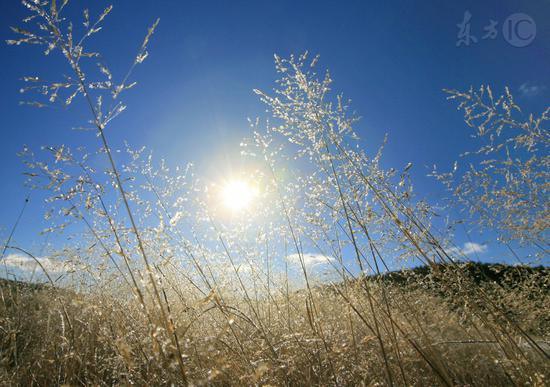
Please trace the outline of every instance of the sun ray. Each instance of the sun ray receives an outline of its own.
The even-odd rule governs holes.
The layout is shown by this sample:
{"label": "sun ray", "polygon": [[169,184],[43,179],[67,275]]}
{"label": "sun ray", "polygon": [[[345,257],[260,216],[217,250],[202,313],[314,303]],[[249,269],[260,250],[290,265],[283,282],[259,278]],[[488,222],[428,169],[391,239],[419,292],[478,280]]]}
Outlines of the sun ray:
{"label": "sun ray", "polygon": [[233,212],[238,212],[243,211],[250,207],[251,204],[258,195],[258,191],[256,187],[243,180],[236,179],[227,181],[222,187],[220,194],[221,200],[225,208]]}

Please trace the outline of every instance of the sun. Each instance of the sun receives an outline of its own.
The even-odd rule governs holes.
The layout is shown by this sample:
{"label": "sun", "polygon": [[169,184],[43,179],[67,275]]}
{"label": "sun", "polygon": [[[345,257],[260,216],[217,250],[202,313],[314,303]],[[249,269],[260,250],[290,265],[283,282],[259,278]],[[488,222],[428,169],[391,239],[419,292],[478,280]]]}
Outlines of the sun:
{"label": "sun", "polygon": [[245,210],[250,207],[251,204],[258,195],[258,190],[251,184],[243,180],[230,180],[223,185],[220,194],[221,200],[225,208],[233,212],[237,212]]}

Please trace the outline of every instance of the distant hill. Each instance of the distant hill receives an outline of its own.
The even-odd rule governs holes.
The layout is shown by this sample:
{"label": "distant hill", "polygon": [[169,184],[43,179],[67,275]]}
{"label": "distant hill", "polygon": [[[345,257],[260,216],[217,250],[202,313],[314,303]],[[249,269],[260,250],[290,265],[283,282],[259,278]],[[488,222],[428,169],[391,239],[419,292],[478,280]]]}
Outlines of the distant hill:
{"label": "distant hill", "polygon": [[[550,292],[550,267],[540,266],[516,266],[504,264],[495,264],[475,262],[469,262],[465,263],[459,263],[455,266],[443,265],[438,265],[437,268],[442,275],[456,273],[460,273],[462,277],[467,278],[480,285],[485,284],[489,284],[498,285],[505,288],[514,289],[519,287],[528,286],[542,291],[546,293]],[[397,284],[419,285],[424,284],[427,286],[439,283],[438,277],[432,268],[425,266],[415,268],[391,272],[373,276],[371,278],[386,281]]]}

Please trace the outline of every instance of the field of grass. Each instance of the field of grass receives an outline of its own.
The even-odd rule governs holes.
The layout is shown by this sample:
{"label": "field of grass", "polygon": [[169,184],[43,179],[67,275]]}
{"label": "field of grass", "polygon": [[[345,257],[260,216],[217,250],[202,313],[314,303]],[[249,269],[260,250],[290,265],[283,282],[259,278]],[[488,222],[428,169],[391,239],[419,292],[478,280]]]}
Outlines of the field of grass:
{"label": "field of grass", "polygon": [[[26,281],[0,281],[0,385],[54,385],[194,385],[535,386],[548,386],[550,375],[550,269],[539,264],[548,258],[550,136],[546,125],[550,117],[550,107],[538,116],[523,114],[507,87],[499,97],[487,86],[464,91],[446,90],[449,99],[456,103],[474,137],[483,143],[465,167],[447,173],[431,172],[448,195],[446,203],[428,203],[416,194],[410,176],[411,163],[399,170],[382,166],[383,145],[371,156],[354,129],[359,119],[341,94],[333,94],[330,73],[316,70],[318,59],[307,54],[274,59],[278,78],[272,92],[253,90],[267,107],[265,119],[251,120],[250,137],[241,144],[243,170],[216,183],[195,174],[193,167],[171,168],[144,150],[111,142],[111,122],[127,109],[121,99],[134,87],[133,70],[145,61],[158,20],[150,27],[127,73],[117,80],[98,53],[86,49],[113,7],[108,7],[94,19],[86,9],[83,22],[72,24],[65,16],[67,2],[23,0],[32,17],[24,19],[25,28],[12,28],[18,38],[7,41],[12,45],[32,44],[64,60],[61,82],[48,82],[37,76],[25,76],[21,93],[36,93],[41,100],[28,103],[35,106],[60,105],[66,110],[75,100],[88,114],[94,142],[72,147],[65,144],[44,146],[38,154],[26,146],[20,154],[27,168],[28,185],[45,196],[47,233],[68,238],[36,255],[16,243],[15,233],[24,208],[1,249],[4,274],[27,274]],[[472,263],[453,240],[457,226],[483,232],[522,265]],[[484,250],[482,245],[469,242],[470,253]]]}
{"label": "field of grass", "polygon": [[[305,291],[292,292],[288,297],[274,296],[270,301],[261,299],[250,305],[213,294],[204,298],[188,295],[185,289],[172,289],[188,299],[185,309],[172,310],[172,317],[178,321],[178,339],[182,351],[187,378],[195,384],[296,385],[351,384],[378,385],[387,382],[386,369],[390,371],[395,385],[437,385],[445,382],[461,385],[545,385],[549,363],[538,356],[535,350],[516,336],[508,342],[503,333],[491,331],[491,325],[472,317],[468,303],[470,289],[461,289],[464,282],[473,280],[497,303],[505,304],[510,324],[518,324],[547,352],[550,343],[549,290],[549,269],[502,266],[470,265],[459,269],[466,273],[461,284],[444,289],[430,270],[414,270],[396,273],[379,278],[366,278],[374,298],[380,300],[386,297],[390,314],[396,325],[410,330],[407,335],[395,331],[385,318],[379,322],[389,367],[385,368],[376,339],[363,320],[374,320],[365,301],[363,286],[359,282],[314,287],[310,301]],[[111,385],[115,384],[164,385],[181,379],[169,342],[155,341],[147,321],[139,318],[138,306],[130,300],[123,301],[115,294],[75,293],[45,285],[35,286],[5,281],[1,285],[2,351],[0,380],[6,385]],[[499,341],[508,343],[501,347]]]}

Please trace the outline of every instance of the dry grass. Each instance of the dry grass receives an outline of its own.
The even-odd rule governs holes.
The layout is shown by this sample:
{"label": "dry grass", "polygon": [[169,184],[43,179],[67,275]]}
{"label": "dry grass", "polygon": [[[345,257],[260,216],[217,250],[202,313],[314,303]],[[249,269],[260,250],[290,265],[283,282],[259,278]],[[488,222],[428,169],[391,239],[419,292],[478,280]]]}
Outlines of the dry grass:
{"label": "dry grass", "polygon": [[[307,54],[274,59],[279,78],[272,94],[255,90],[268,109],[269,120],[252,122],[252,138],[243,142],[243,159],[248,160],[246,174],[259,187],[256,202],[238,216],[229,216],[218,206],[217,187],[194,175],[191,167],[171,170],[162,162],[159,166],[142,150],[112,148],[107,127],[126,108],[121,99],[133,85],[132,70],[148,57],[148,45],[159,20],[151,26],[129,70],[117,81],[99,54],[85,49],[113,7],[108,7],[94,20],[86,9],[83,23],[70,23],[64,16],[68,2],[22,0],[33,17],[24,20],[25,28],[13,28],[20,38],[8,41],[12,45],[33,44],[65,59],[62,82],[49,83],[38,77],[25,77],[22,92],[36,92],[48,101],[30,101],[34,106],[59,103],[67,107],[77,97],[87,106],[100,148],[91,151],[62,145],[45,147],[46,156],[37,156],[28,148],[22,152],[33,187],[47,191],[49,230],[69,232],[68,245],[39,258],[11,242],[17,221],[3,250],[19,252],[8,261],[34,265],[48,284],[37,286],[3,282],[0,309],[0,382],[5,385],[427,385],[519,385],[544,386],[549,375],[548,269],[494,268],[505,275],[493,284],[459,263],[461,252],[452,243],[453,224],[442,224],[429,204],[415,197],[407,166],[400,172],[380,166],[382,151],[368,156],[353,128],[358,119],[341,95],[332,96],[330,73],[319,77],[315,72],[318,57],[311,60]],[[446,183],[469,216],[457,220],[489,231],[519,259],[515,246],[529,248],[535,258],[547,256],[548,203],[547,190],[549,135],[545,126],[550,108],[539,117],[516,118],[520,111],[509,92],[495,99],[489,87],[478,91],[449,91],[464,112],[467,125],[492,141],[477,153],[488,156],[456,181],[454,174],[433,174]],[[387,273],[389,266],[400,267],[406,262],[425,265],[424,275],[405,275],[400,282]],[[61,286],[50,271],[62,272]],[[328,275],[315,269],[321,262]]]}
{"label": "dry grass", "polygon": [[[372,320],[362,286],[357,283],[339,284],[338,289],[324,285],[312,289],[316,310],[316,321],[312,322],[307,292],[300,291],[270,301],[260,300],[254,304],[259,318],[249,319],[249,306],[238,299],[219,303],[219,294],[192,303],[186,310],[172,310],[173,317],[178,321],[178,336],[184,352],[187,376],[194,384],[299,385],[363,384],[368,385],[386,384],[387,377],[376,339],[358,316]],[[30,287],[5,282],[1,289],[2,342],[1,377],[3,385],[108,385],[119,384],[160,385],[179,380],[178,367],[170,357],[170,341],[157,347],[151,337],[147,323],[134,300],[121,301],[116,294],[80,294],[47,286]],[[472,321],[465,296],[434,291],[434,286],[418,275],[405,283],[371,283],[373,297],[380,301],[384,286],[395,325],[411,328],[406,337],[398,333],[394,336],[387,325],[381,328],[395,385],[439,385],[441,380],[422,356],[426,356],[457,385],[544,385],[549,372],[548,363],[518,337],[513,338],[519,349],[511,349],[507,355],[491,337],[491,328],[480,321]],[[547,312],[550,302],[550,296],[542,284],[550,280],[549,272],[541,270],[512,289],[484,281],[481,285],[503,304],[518,323],[547,350],[550,337]],[[359,314],[353,312],[338,293],[342,291]],[[422,355],[409,344],[415,341]],[[537,292],[527,286],[541,284]],[[185,294],[186,299],[193,299],[197,294]]]}

